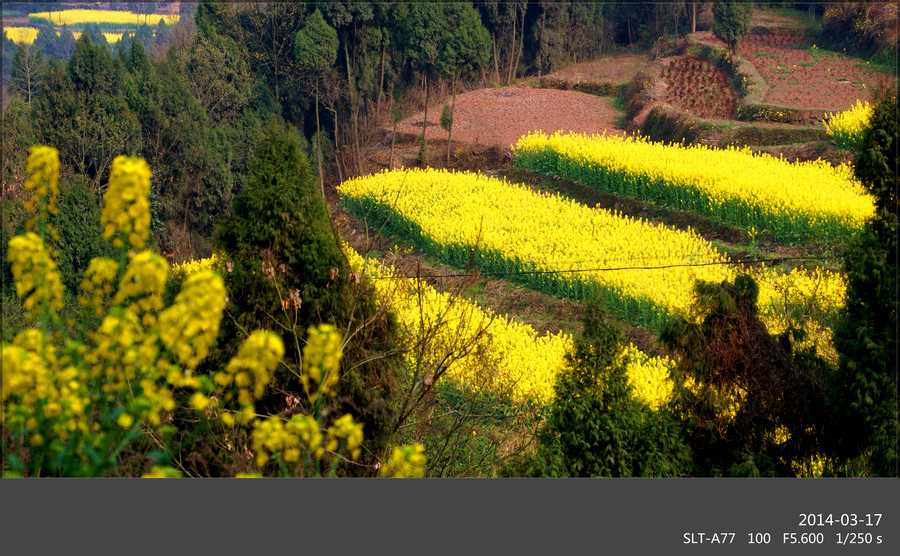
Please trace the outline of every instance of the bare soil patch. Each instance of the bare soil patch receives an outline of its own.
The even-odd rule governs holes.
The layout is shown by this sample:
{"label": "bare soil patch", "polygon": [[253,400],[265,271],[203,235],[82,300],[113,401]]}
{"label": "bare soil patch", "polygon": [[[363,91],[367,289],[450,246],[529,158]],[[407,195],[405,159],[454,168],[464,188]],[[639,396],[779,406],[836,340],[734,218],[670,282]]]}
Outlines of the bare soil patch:
{"label": "bare soil patch", "polygon": [[[578,92],[515,86],[498,88],[482,89],[457,96],[452,139],[457,141],[510,148],[522,136],[535,131],[542,131],[549,134],[558,131],[569,132],[622,134],[619,124],[620,113],[613,105],[613,99],[598,97]],[[448,133],[440,127],[441,104],[429,107],[425,138],[446,141]],[[406,119],[397,126],[398,133],[416,135],[421,133],[424,117],[424,110]]]}
{"label": "bare soil patch", "polygon": [[576,83],[591,82],[608,82],[618,84],[628,83],[648,62],[646,54],[624,53],[607,57],[600,60],[576,64],[550,74],[545,77]]}

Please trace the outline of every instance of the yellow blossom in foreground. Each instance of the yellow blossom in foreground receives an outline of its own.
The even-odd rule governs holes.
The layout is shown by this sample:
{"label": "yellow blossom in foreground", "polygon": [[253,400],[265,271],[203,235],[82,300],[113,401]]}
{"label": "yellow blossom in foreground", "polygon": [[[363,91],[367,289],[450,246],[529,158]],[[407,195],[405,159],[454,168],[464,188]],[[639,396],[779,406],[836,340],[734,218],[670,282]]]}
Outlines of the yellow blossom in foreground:
{"label": "yellow blossom in foreground", "polygon": [[250,408],[249,413],[239,413],[234,416],[238,424],[249,422],[254,416],[252,409],[253,400],[262,398],[276,368],[284,354],[284,347],[281,337],[271,332],[257,330],[253,332],[244,342],[235,357],[230,361],[225,370],[216,373],[214,378],[216,385],[225,386],[237,385],[239,390],[239,402],[245,409]]}
{"label": "yellow blossom in foreground", "polygon": [[63,296],[64,288],[61,277],[56,264],[46,249],[44,243],[38,235],[32,232],[26,232],[25,234],[12,238],[9,243],[7,256],[15,282],[17,295],[24,300],[24,307],[28,310],[40,315],[43,311],[42,302],[45,298],[53,316],[63,309]]}
{"label": "yellow blossom in foreground", "polygon": [[159,314],[159,335],[165,348],[173,352],[187,369],[194,369],[208,355],[209,349],[218,333],[225,304],[225,289],[223,279],[211,270],[205,270],[187,277],[173,304]]}
{"label": "yellow blossom in foreground", "polygon": [[323,324],[316,327],[310,327],[307,334],[307,339],[303,351],[302,370],[301,381],[310,400],[315,401],[320,394],[333,397],[337,394],[336,388],[339,378],[339,369],[342,352],[342,339],[336,328],[329,324]]}
{"label": "yellow blossom in foreground", "polygon": [[360,448],[363,438],[363,425],[355,423],[351,415],[347,414],[337,419],[327,430],[327,439],[326,449],[333,452],[338,450],[340,444],[343,443],[345,448],[351,455],[352,459],[357,459],[360,454]]}
{"label": "yellow blossom in foreground", "polygon": [[151,172],[149,167],[143,159],[131,158],[121,155],[114,159],[110,170],[109,185],[104,196],[104,205],[101,216],[101,221],[104,227],[103,234],[104,239],[113,239],[114,245],[120,246],[123,241],[115,235],[122,234],[127,238],[130,246],[135,249],[143,248],[149,236],[150,214],[149,200]]}
{"label": "yellow blossom in foreground", "polygon": [[393,448],[390,460],[378,470],[381,477],[386,477],[403,478],[420,477],[424,477],[426,464],[427,463],[423,445],[418,443],[414,445],[407,445]]}

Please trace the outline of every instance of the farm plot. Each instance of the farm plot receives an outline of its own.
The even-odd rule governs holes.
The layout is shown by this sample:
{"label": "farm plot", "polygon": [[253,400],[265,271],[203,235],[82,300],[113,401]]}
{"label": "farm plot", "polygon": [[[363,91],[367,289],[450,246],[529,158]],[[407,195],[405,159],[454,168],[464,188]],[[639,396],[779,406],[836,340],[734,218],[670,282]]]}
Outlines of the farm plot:
{"label": "farm plot", "polygon": [[823,50],[806,38],[775,35],[748,35],[739,44],[740,55],[754,65],[766,82],[768,89],[763,99],[765,103],[793,108],[829,111],[850,109],[858,100],[869,101],[871,88],[883,79],[896,79],[859,60]]}
{"label": "farm plot", "polygon": [[535,133],[521,138],[514,150],[516,164],[527,169],[578,181],[588,186],[657,204],[699,213],[731,225],[769,231],[779,242],[814,241],[845,243],[874,212],[873,200],[852,177],[851,168],[844,166],[835,168],[822,161],[788,163],[771,155],[754,153],[747,149],[714,149],[702,145],[686,146],[655,143],[638,138],[597,135]]}
{"label": "farm plot", "polygon": [[[695,280],[718,282],[732,280],[737,273],[726,257],[694,232],[676,230],[592,208],[558,196],[541,195],[514,184],[474,174],[429,170],[406,170],[381,173],[344,182],[339,188],[345,206],[359,217],[394,236],[406,239],[444,263],[463,268],[472,262],[485,272],[508,273],[509,278],[541,291],[575,300],[597,295],[625,320],[656,330],[674,312],[683,311],[690,305]],[[803,328],[815,318],[827,317],[843,304],[843,277],[831,273],[797,270],[791,275],[768,271],[758,273],[761,311],[770,330],[783,332],[786,318]]]}
{"label": "farm plot", "polygon": [[684,57],[670,60],[662,69],[661,76],[667,85],[664,101],[702,118],[717,118],[726,119],[731,118],[734,114],[738,98],[736,92],[731,88],[727,76],[712,64],[698,57]]}
{"label": "farm plot", "polygon": [[[390,266],[385,266],[374,260],[361,257],[355,250],[345,245],[344,249],[354,270],[373,278],[380,301],[396,315],[400,324],[403,345],[411,367],[430,369],[443,362],[448,352],[462,352],[462,346],[474,346],[450,364],[446,376],[476,390],[484,388],[506,393],[515,401],[546,403],[552,399],[556,375],[565,367],[565,354],[572,349],[572,337],[566,334],[539,334],[530,326],[483,308],[473,302],[438,291],[418,279],[405,277]],[[672,389],[669,372],[674,363],[668,357],[652,357],[629,344],[624,347],[629,360],[627,371],[637,397],[656,409],[670,397]],[[419,350],[423,336],[430,340]]]}

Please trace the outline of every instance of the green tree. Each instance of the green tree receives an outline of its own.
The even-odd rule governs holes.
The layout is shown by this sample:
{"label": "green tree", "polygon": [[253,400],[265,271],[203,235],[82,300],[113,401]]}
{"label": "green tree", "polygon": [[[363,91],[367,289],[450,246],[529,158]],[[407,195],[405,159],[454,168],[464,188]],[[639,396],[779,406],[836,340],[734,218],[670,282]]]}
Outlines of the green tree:
{"label": "green tree", "polygon": [[713,13],[714,19],[712,29],[713,34],[727,45],[732,52],[737,53],[738,42],[749,33],[753,8],[751,3],[734,0],[714,0],[713,5]]}
{"label": "green tree", "polygon": [[524,462],[516,462],[505,472],[514,475],[565,477],[606,477],[679,476],[688,471],[691,459],[690,450],[682,440],[680,427],[666,407],[657,412],[635,397],[627,373],[628,358],[624,351],[622,330],[608,321],[605,311],[597,302],[591,301],[585,307],[583,333],[575,341],[572,351],[567,355],[565,368],[557,377],[548,421],[539,434],[538,453]]}
{"label": "green tree", "polygon": [[35,92],[40,78],[42,68],[44,64],[44,57],[40,50],[35,51],[24,45],[20,45],[17,50],[12,62],[9,87],[11,93],[21,95],[26,103],[30,103]]}
{"label": "green tree", "polygon": [[469,3],[453,3],[446,6],[446,22],[447,30],[442,38],[440,48],[440,57],[438,61],[438,72],[450,78],[452,95],[449,121],[442,116],[442,128],[446,120],[448,133],[447,154],[447,164],[449,164],[453,117],[455,111],[456,89],[458,79],[473,78],[477,72],[489,62],[490,36],[487,30],[482,24],[478,11]]}
{"label": "green tree", "polygon": [[82,35],[77,42],[76,50],[65,65],[51,61],[42,75],[32,103],[31,116],[39,143],[58,145],[61,162],[91,180],[95,189],[100,187],[114,157],[120,154],[139,150],[140,130],[136,117],[129,109],[123,95],[124,69],[116,66],[108,48],[93,44],[87,35]]}
{"label": "green tree", "polygon": [[772,337],[758,316],[758,286],[749,275],[740,275],[732,282],[715,283],[697,282],[691,314],[677,317],[663,329],[660,339],[672,357],[679,361],[674,377],[673,408],[682,417],[694,454],[694,474],[704,476],[792,476],[808,473],[812,458],[821,453],[822,428],[826,418],[824,379],[829,367],[811,351],[795,351],[791,339],[795,331]]}
{"label": "green tree", "polygon": [[[218,344],[223,349],[211,360],[215,366],[230,357],[229,349],[244,331],[260,327],[279,332],[286,339],[285,365],[274,379],[273,394],[260,403],[271,415],[287,409],[285,400],[304,391],[299,379],[300,356],[308,327],[321,323],[334,324],[345,338],[352,339],[345,347],[338,396],[328,402],[333,414],[350,413],[365,426],[364,462],[374,464],[375,458],[382,456],[390,438],[393,416],[392,397],[401,362],[394,343],[394,323],[376,308],[372,287],[350,271],[329,217],[325,201],[315,186],[315,180],[301,146],[298,131],[273,121],[259,138],[247,187],[234,201],[234,214],[222,222],[216,233],[218,244],[232,266],[226,276],[230,302],[226,309],[234,320],[223,322]],[[375,469],[362,467],[346,471],[373,474]]]}
{"label": "green tree", "polygon": [[311,74],[315,83],[315,100],[316,130],[317,138],[316,145],[319,179],[321,192],[324,199],[324,179],[322,163],[321,130],[319,111],[319,89],[321,80],[324,73],[333,66],[336,60],[339,43],[337,33],[324,19],[320,11],[316,9],[306,22],[305,26],[296,33],[294,44],[294,53],[298,65],[302,70]]}
{"label": "green tree", "polygon": [[430,95],[429,78],[438,70],[438,63],[441,53],[441,44],[447,31],[445,4],[424,2],[400,5],[406,10],[398,9],[394,15],[402,22],[400,30],[401,46],[414,69],[421,74],[425,84],[425,111],[420,142],[419,162],[423,162],[426,149],[426,137],[428,106]]}
{"label": "green tree", "polygon": [[855,167],[856,176],[875,198],[876,214],[853,240],[845,255],[844,268],[848,282],[845,311],[834,332],[835,346],[840,355],[840,366],[829,380],[829,402],[838,427],[829,437],[834,440],[831,450],[842,468],[861,458],[864,472],[876,476],[898,476],[898,416],[897,353],[898,323],[897,311],[898,263],[898,130],[896,94],[885,87],[875,94],[872,118],[863,138]]}

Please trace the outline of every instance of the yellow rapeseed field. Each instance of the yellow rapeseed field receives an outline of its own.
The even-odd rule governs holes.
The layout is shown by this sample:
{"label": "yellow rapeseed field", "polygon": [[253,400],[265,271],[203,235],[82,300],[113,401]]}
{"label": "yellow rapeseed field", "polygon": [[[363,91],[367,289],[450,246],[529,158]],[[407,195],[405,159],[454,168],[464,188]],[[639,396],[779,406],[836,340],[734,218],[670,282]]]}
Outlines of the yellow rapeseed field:
{"label": "yellow rapeseed field", "polygon": [[[691,307],[695,280],[718,282],[734,279],[738,271],[725,255],[695,233],[673,229],[582,205],[558,195],[537,194],[523,187],[476,174],[429,170],[400,170],[345,181],[338,189],[348,207],[376,229],[390,215],[386,228],[391,235],[409,240],[446,263],[465,269],[477,244],[479,250],[473,262],[485,272],[510,273],[508,277],[552,294],[579,299],[598,293],[620,317],[654,330],[671,315]],[[842,274],[798,268],[787,274],[770,269],[752,271],[760,289],[759,303],[761,316],[772,334],[783,332],[789,323],[809,331],[824,354],[830,351],[821,339],[829,337],[822,326],[844,305],[845,282]]]}
{"label": "yellow rapeseed field", "polygon": [[667,145],[633,137],[536,132],[522,137],[515,147],[516,164],[534,170],[578,181],[592,187],[705,215],[729,224],[766,230],[782,241],[810,240],[825,241],[844,241],[875,213],[873,200],[853,177],[851,167],[844,165],[835,168],[822,160],[791,163],[764,153],[754,153],[747,148],[716,149],[701,145]]}
{"label": "yellow rapeseed field", "polygon": [[9,39],[18,44],[24,44],[29,45],[33,43],[37,37],[38,31],[36,28],[28,27],[4,27],[4,31]]}
{"label": "yellow rapeseed field", "polygon": [[30,13],[30,18],[47,20],[58,26],[66,25],[71,26],[83,25],[88,23],[129,25],[139,26],[143,24],[156,25],[162,20],[166,25],[177,23],[179,19],[179,15],[137,14],[125,11],[80,9],[78,10],[70,10]]}

